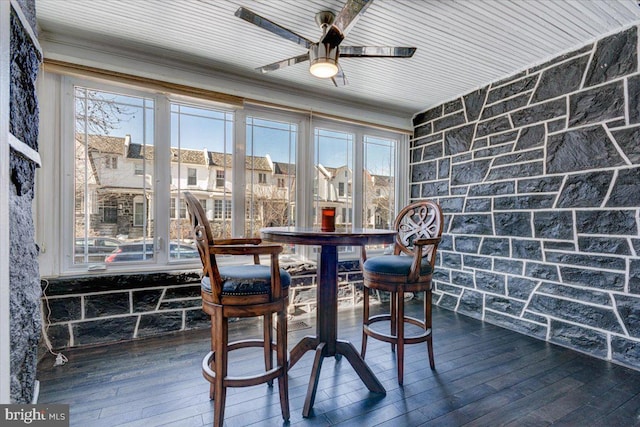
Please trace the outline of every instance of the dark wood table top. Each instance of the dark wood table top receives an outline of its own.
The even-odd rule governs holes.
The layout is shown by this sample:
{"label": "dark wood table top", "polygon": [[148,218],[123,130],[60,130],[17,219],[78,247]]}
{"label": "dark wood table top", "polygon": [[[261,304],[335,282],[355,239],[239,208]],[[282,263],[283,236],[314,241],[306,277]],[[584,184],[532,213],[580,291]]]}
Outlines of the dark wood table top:
{"label": "dark wood table top", "polygon": [[341,246],[392,243],[398,231],[393,230],[360,228],[338,228],[332,232],[322,231],[316,227],[301,227],[290,226],[286,227],[271,227],[260,229],[261,235],[264,240],[295,244],[310,245],[318,245]]}

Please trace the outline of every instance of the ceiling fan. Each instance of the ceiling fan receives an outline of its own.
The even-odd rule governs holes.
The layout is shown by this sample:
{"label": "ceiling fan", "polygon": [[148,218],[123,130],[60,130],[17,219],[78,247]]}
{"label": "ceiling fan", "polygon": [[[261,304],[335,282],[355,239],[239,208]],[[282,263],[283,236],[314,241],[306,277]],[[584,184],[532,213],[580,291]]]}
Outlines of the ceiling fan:
{"label": "ceiling fan", "polygon": [[411,58],[416,51],[415,47],[358,46],[341,46],[342,42],[348,33],[369,6],[374,0],[348,0],[336,17],[333,12],[323,11],[316,14],[315,21],[324,32],[318,42],[314,42],[255,13],[247,8],[241,7],[235,12],[236,16],[248,22],[258,26],[270,32],[300,45],[309,50],[307,53],[293,57],[260,67],[255,70],[265,73],[273,71],[305,61],[310,61],[310,71],[314,76],[322,78],[331,78],[335,86],[342,86],[347,84],[347,79],[338,61],[338,57],[374,57]]}

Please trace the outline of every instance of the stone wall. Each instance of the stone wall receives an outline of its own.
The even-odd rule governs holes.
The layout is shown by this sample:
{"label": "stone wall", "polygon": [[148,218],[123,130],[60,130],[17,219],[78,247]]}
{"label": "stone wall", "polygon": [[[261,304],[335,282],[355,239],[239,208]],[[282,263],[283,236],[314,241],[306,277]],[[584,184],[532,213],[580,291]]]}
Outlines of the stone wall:
{"label": "stone wall", "polygon": [[633,27],[414,116],[414,138],[411,144],[411,199],[435,198],[441,205],[446,217],[444,239],[439,249],[434,298],[437,305],[591,355],[640,369],[640,78],[638,71],[638,28]]}
{"label": "stone wall", "polygon": [[[53,348],[58,350],[71,347],[112,343],[118,341],[135,339],[172,332],[209,327],[209,319],[201,309],[199,271],[185,271],[181,272],[117,275],[51,279],[42,281],[46,334]],[[290,293],[290,313],[295,316],[316,311],[316,267],[306,264],[301,266],[294,265],[286,267],[293,275]],[[362,277],[358,262],[340,262],[339,277],[339,303],[341,307],[352,306],[361,299]]]}
{"label": "stone wall", "polygon": [[[40,290],[37,258],[38,252],[34,237],[34,226],[32,216],[32,205],[34,194],[35,163],[12,150],[10,157],[9,215],[10,219],[10,267],[9,278],[10,282],[11,352],[11,401],[18,403],[30,403],[33,399],[36,380],[36,370],[38,346],[40,335]],[[10,63],[10,132],[18,139],[34,150],[38,150],[38,111],[35,84],[40,62],[36,49],[16,13],[12,10],[11,18]],[[23,10],[31,27],[35,29],[35,1],[22,0],[18,3]]]}

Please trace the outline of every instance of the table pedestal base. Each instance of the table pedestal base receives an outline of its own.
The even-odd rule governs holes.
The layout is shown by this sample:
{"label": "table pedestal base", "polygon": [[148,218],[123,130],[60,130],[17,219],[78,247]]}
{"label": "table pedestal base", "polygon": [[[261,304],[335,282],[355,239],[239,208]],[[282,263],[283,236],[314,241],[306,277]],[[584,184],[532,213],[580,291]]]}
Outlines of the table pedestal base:
{"label": "table pedestal base", "polygon": [[290,354],[290,368],[308,351],[315,350],[315,355],[306,397],[303,410],[303,417],[309,417],[314,403],[319,379],[323,360],[327,357],[331,357],[335,356],[337,360],[340,360],[341,356],[345,356],[368,389],[373,392],[386,394],[386,390],[366,364],[353,345],[349,341],[337,340],[335,343],[335,351],[330,351],[328,343],[320,341],[319,337],[307,336],[302,339],[292,350]]}

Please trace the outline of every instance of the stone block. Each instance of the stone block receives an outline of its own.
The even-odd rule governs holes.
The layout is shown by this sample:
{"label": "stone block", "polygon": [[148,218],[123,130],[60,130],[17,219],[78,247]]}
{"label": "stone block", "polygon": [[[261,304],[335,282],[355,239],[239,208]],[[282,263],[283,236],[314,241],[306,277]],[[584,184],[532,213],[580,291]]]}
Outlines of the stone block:
{"label": "stone block", "polygon": [[640,259],[636,258],[630,260],[629,275],[629,293],[637,295],[640,295]]}
{"label": "stone block", "polygon": [[556,297],[571,299],[603,306],[613,307],[612,299],[610,293],[591,289],[586,289],[552,283],[547,283],[543,282],[536,291],[542,294],[552,295]]}
{"label": "stone block", "polygon": [[599,268],[613,270],[626,270],[626,262],[624,258],[610,256],[594,255],[570,254],[562,252],[546,252],[545,255],[547,261],[549,262],[570,265],[574,265],[595,268]]}
{"label": "stone block", "polygon": [[487,213],[491,211],[491,207],[492,201],[488,198],[481,198],[473,199],[467,198],[465,204],[464,212],[487,212]]}
{"label": "stone block", "polygon": [[544,240],[543,243],[543,248],[546,250],[553,250],[572,251],[576,251],[576,244],[572,241],[562,241]]}
{"label": "stone block", "polygon": [[536,288],[539,282],[521,277],[507,276],[507,294],[511,297],[523,300],[528,300],[532,293]]}
{"label": "stone block", "polygon": [[562,98],[533,105],[529,107],[510,113],[514,128],[521,127],[553,119],[558,118],[567,114],[566,101]]}
{"label": "stone block", "polygon": [[547,122],[546,123],[547,134],[549,134],[559,132],[564,130],[567,129],[567,119],[564,117],[561,118],[556,120],[551,120]]}
{"label": "stone block", "polygon": [[476,150],[482,148],[488,147],[489,145],[489,139],[490,138],[487,137],[483,138],[475,139],[472,144],[472,150]]}
{"label": "stone block", "polygon": [[[494,160],[493,166],[497,166],[508,165],[516,163],[530,162],[531,161],[544,159],[544,152],[541,148],[536,150],[532,150],[520,152],[512,154],[504,155],[496,157]],[[519,177],[527,176],[528,175],[513,175]],[[542,174],[540,169],[538,174]]]}
{"label": "stone block", "polygon": [[475,124],[470,124],[445,131],[444,135],[444,151],[446,156],[455,155],[469,151],[471,146],[475,128]]}
{"label": "stone block", "polygon": [[439,245],[438,250],[442,251],[443,250],[448,250],[453,251],[453,237],[452,235],[447,233],[443,233],[441,237],[441,241]]}
{"label": "stone block", "polygon": [[85,302],[84,306],[85,312],[85,318],[92,318],[123,314],[129,314],[130,310],[129,292],[119,292],[114,293],[91,295],[84,296]]}
{"label": "stone block", "polygon": [[431,160],[440,159],[443,155],[443,145],[442,141],[437,141],[423,146],[423,150],[422,157],[423,160]]}
{"label": "stone block", "polygon": [[463,214],[453,216],[452,222],[448,232],[455,234],[463,234],[486,235],[493,235],[493,226],[491,218],[491,215],[485,214],[477,214],[471,215]]}
{"label": "stone block", "polygon": [[416,127],[414,130],[413,138],[417,139],[418,138],[429,135],[433,132],[433,127],[431,122],[429,122]]}
{"label": "stone block", "polygon": [[578,248],[582,252],[623,255],[632,255],[628,240],[623,238],[590,236],[586,237],[578,237]]}
{"label": "stone block", "polygon": [[163,311],[170,310],[186,308],[197,308],[202,306],[202,301],[199,297],[198,299],[192,299],[174,300],[164,301],[159,305],[159,310]]}
{"label": "stone block", "polygon": [[505,257],[509,257],[510,253],[510,242],[508,238],[495,238],[485,237],[483,240],[480,251],[481,255],[492,255]]}
{"label": "stone block", "polygon": [[70,329],[68,324],[64,323],[65,324],[49,325],[47,329],[47,336],[54,350],[58,350],[70,347],[71,343]]}
{"label": "stone block", "polygon": [[594,44],[590,44],[576,50],[554,58],[544,63],[537,66],[531,68],[529,71],[531,73],[547,68],[557,63],[562,62],[573,57],[586,53],[590,53],[593,48]]}
{"label": "stone block", "polygon": [[483,307],[483,298],[482,293],[469,289],[465,289],[462,294],[459,301],[457,311],[470,317],[478,319],[481,319],[482,315]]}
{"label": "stone block", "polygon": [[611,336],[611,356],[612,360],[628,366],[637,367],[640,363],[640,342],[623,337],[615,336]]}
{"label": "stone block", "polygon": [[466,253],[470,253],[477,254],[480,245],[481,239],[480,237],[470,236],[455,236],[454,240],[455,242],[455,250],[458,252]]}
{"label": "stone block", "polygon": [[515,193],[515,181],[508,181],[504,182],[485,184],[481,184],[471,185],[468,193],[468,197],[489,196],[511,194]]}
{"label": "stone block", "polygon": [[488,89],[486,87],[477,90],[468,94],[463,97],[464,104],[467,115],[467,121],[470,122],[477,120],[482,110]]}
{"label": "stone block", "polygon": [[465,186],[459,186],[451,187],[450,192],[451,195],[465,195],[467,194],[468,186],[464,185]]}
{"label": "stone block", "polygon": [[497,212],[493,215],[495,223],[495,234],[499,236],[509,236],[532,237],[531,220],[531,212]]}
{"label": "stone block", "polygon": [[624,117],[625,112],[624,97],[624,86],[622,81],[617,81],[604,86],[578,92],[569,97],[569,127],[579,126],[596,123],[617,118]]}
{"label": "stone block", "polygon": [[540,238],[544,238],[560,240],[574,240],[573,214],[569,211],[556,211],[541,211],[535,212],[533,220],[535,233],[533,237]]}
{"label": "stone block", "polygon": [[442,118],[434,120],[433,125],[433,131],[437,132],[457,126],[466,123],[466,119],[463,111],[458,113],[450,114],[442,117]]}
{"label": "stone block", "polygon": [[441,181],[423,183],[422,186],[420,196],[422,198],[429,198],[440,197],[449,195],[449,183],[446,179]]}
{"label": "stone block", "polygon": [[438,160],[438,179],[448,179],[450,174],[450,169],[451,163],[450,158],[444,158]]}
{"label": "stone block", "polygon": [[578,350],[596,357],[607,358],[607,338],[606,333],[551,319],[550,326],[549,341],[553,343]]}
{"label": "stone block", "polygon": [[620,295],[616,295],[615,299],[617,311],[628,332],[631,337],[640,338],[640,297],[636,296]]}
{"label": "stone block", "polygon": [[79,320],[82,318],[81,307],[81,297],[62,297],[60,298],[52,298],[48,300],[48,304],[43,302],[44,315],[46,319],[48,319],[50,323],[56,323],[74,320]]}
{"label": "stone block", "polygon": [[502,274],[484,271],[476,271],[475,278],[476,288],[480,290],[496,294],[506,295],[506,276]]}
{"label": "stone block", "polygon": [[548,315],[575,323],[616,333],[622,333],[623,329],[618,320],[616,315],[611,307],[602,307],[586,304],[576,301],[571,301],[551,296],[535,294],[528,305],[527,309],[544,315]]}
{"label": "stone block", "polygon": [[448,268],[444,268],[438,264],[437,263],[435,270],[433,274],[433,279],[442,282],[450,283],[451,282],[450,277],[451,272]]}
{"label": "stone block", "polygon": [[546,339],[547,328],[543,325],[538,324],[522,319],[517,319],[510,316],[502,315],[499,313],[493,311],[487,310],[485,317],[485,321],[505,328],[517,332],[535,337],[542,340]]}
{"label": "stone block", "polygon": [[497,117],[480,122],[479,121],[476,131],[476,137],[483,137],[501,132],[512,129],[511,121],[507,115]]}
{"label": "stone block", "polygon": [[451,284],[461,287],[472,289],[476,288],[475,287],[474,279],[474,275],[470,273],[455,270],[451,270]]}
{"label": "stone block", "polygon": [[436,286],[437,291],[451,295],[459,295],[462,293],[462,289],[460,287],[451,285],[446,283],[438,282],[437,281]]}
{"label": "stone block", "polygon": [[554,265],[541,263],[531,262],[526,262],[525,267],[525,276],[536,279],[553,281],[557,282],[560,281],[560,277],[559,273],[558,266]]}
{"label": "stone block", "polygon": [[206,328],[210,326],[210,318],[205,312],[200,309],[193,309],[184,311],[185,317],[185,329],[201,329]]}
{"label": "stone block", "polygon": [[513,144],[507,144],[503,145],[481,149],[474,151],[473,156],[474,159],[478,159],[490,157],[494,157],[499,155],[511,152],[513,148]]}
{"label": "stone block", "polygon": [[76,323],[72,324],[74,339],[74,345],[79,346],[95,344],[104,344],[124,340],[129,340],[133,338],[137,318],[132,316],[124,317],[100,319],[91,321]]}
{"label": "stone block", "polygon": [[509,98],[515,95],[532,90],[533,90],[539,77],[539,74],[535,74],[496,88],[489,91],[487,99],[487,105],[492,104],[502,99]]}
{"label": "stone block", "polygon": [[523,311],[525,305],[524,302],[520,301],[510,298],[495,295],[487,294],[485,297],[485,308],[496,311],[503,314],[507,314],[515,316],[519,316]]}
{"label": "stone block", "polygon": [[418,163],[422,161],[423,160],[423,156],[422,156],[424,148],[423,146],[418,147],[420,148],[410,150],[411,156],[411,162],[414,163]]}
{"label": "stone block", "polygon": [[142,315],[141,315],[136,337],[144,337],[156,335],[169,332],[179,331],[183,329],[183,311],[175,311],[173,312],[166,312]]}
{"label": "stone block", "polygon": [[551,177],[542,177],[523,179],[517,181],[517,189],[518,193],[532,193],[555,192],[559,190],[564,178],[560,176],[553,176]]}
{"label": "stone block", "polygon": [[510,112],[517,109],[528,105],[529,101],[531,97],[531,92],[526,92],[522,94],[491,105],[484,108],[482,112],[481,118],[482,120]]}
{"label": "stone block", "polygon": [[539,83],[532,98],[532,102],[538,102],[564,95],[579,89],[589,59],[589,55],[584,55],[560,64],[548,69],[543,72]]}
{"label": "stone block", "polygon": [[444,213],[459,213],[463,211],[464,201],[464,197],[442,197],[439,201],[441,208]]}
{"label": "stone block", "polygon": [[[525,310],[522,317],[524,319],[532,321],[532,322],[536,322],[543,325],[547,325],[548,321],[548,318],[544,316],[538,315],[537,313],[533,313],[529,311]],[[543,339],[546,341],[546,334]]]}
{"label": "stone block", "polygon": [[600,207],[602,204],[607,193],[613,177],[613,171],[608,171],[603,171],[593,172],[578,174],[573,174],[568,176],[558,198],[556,205],[559,208],[590,207]]}
{"label": "stone block", "polygon": [[443,106],[444,110],[444,114],[449,114],[458,111],[462,109],[462,99],[458,98],[444,104]]}
{"label": "stone block", "polygon": [[421,113],[415,115],[413,119],[413,125],[415,126],[425,122],[433,120],[442,116],[443,112],[442,104],[438,106]]}
{"label": "stone block", "polygon": [[625,279],[624,273],[619,273],[603,271],[583,269],[574,267],[570,267],[560,266],[560,273],[565,283],[589,287],[602,290],[608,290],[622,292],[624,291]]}
{"label": "stone block", "polygon": [[418,148],[419,146],[423,146],[438,141],[442,141],[443,134],[440,132],[428,136],[422,137],[418,139],[412,140],[410,146],[413,148]]}
{"label": "stone block", "polygon": [[626,165],[602,126],[597,125],[548,136],[548,140],[546,161],[547,165],[547,173],[563,173],[577,171],[616,167]]}
{"label": "stone block", "polygon": [[610,120],[606,122],[606,127],[609,129],[613,129],[623,127],[624,127],[628,124],[624,118],[620,118],[618,119]]}
{"label": "stone block", "polygon": [[624,235],[637,236],[638,232],[635,218],[636,214],[635,210],[608,210],[586,211],[576,211],[576,228],[578,233],[583,234],[608,235]]}
{"label": "stone block", "polygon": [[493,262],[494,263],[493,270],[497,272],[510,274],[519,275],[523,274],[524,267],[524,263],[522,261],[514,260],[509,259],[495,258]]}
{"label": "stone block", "polygon": [[637,27],[633,26],[627,30],[604,38],[597,42],[594,54],[586,75],[585,82],[585,86],[592,86],[612,80],[618,77],[630,74],[637,71],[637,42],[638,38],[637,31]]}
{"label": "stone block", "polygon": [[622,150],[627,158],[631,161],[632,164],[636,165],[640,164],[640,126],[630,128],[610,131],[618,145]]}
{"label": "stone block", "polygon": [[494,146],[504,144],[510,142],[515,142],[519,134],[519,130],[513,130],[506,132],[500,134],[494,135],[489,138],[490,142],[489,146],[490,145]]}
{"label": "stone block", "polygon": [[466,268],[470,268],[488,270],[492,270],[492,259],[488,257],[478,256],[466,254],[463,257],[463,263]]}
{"label": "stone block", "polygon": [[606,205],[608,207],[640,207],[640,193],[638,185],[640,182],[640,167],[635,167],[633,168],[619,170],[614,182],[613,187]]}
{"label": "stone block", "polygon": [[421,184],[411,184],[410,187],[410,197],[413,199],[418,199],[421,195]]}
{"label": "stone block", "polygon": [[148,290],[133,291],[133,312],[155,311],[157,309],[159,301],[163,291],[160,289],[146,289]]}
{"label": "stone block", "polygon": [[462,153],[464,154],[459,154],[451,157],[451,160],[453,164],[459,163],[466,162],[470,161],[473,158],[472,153]]}
{"label": "stone block", "polygon": [[423,163],[415,164],[411,166],[411,182],[429,181],[436,179],[436,171],[437,163],[432,161]]}
{"label": "stone block", "polygon": [[460,185],[471,184],[481,182],[484,180],[491,164],[491,160],[487,159],[483,159],[461,164],[455,164],[452,166],[451,179],[451,185]]}
{"label": "stone block", "polygon": [[555,200],[555,195],[539,194],[535,194],[533,195],[529,195],[506,197],[498,197],[494,199],[494,210],[518,210],[527,209],[525,210],[534,209],[551,209]]}
{"label": "stone block", "polygon": [[541,242],[536,240],[513,238],[511,243],[512,247],[512,257],[517,259],[534,260],[542,260],[542,255]]}
{"label": "stone block", "polygon": [[447,294],[443,294],[439,300],[436,304],[437,306],[454,311],[458,303],[459,297],[452,295]]}
{"label": "stone block", "polygon": [[455,269],[460,269],[462,266],[462,261],[461,254],[454,253],[442,251],[440,252],[442,259],[442,265],[448,268]]}
{"label": "stone block", "polygon": [[520,129],[520,133],[515,146],[515,150],[525,150],[533,148],[541,147],[544,145],[546,132],[544,124],[539,124],[531,126]]}
{"label": "stone block", "polygon": [[628,92],[629,124],[636,124],[640,123],[640,75],[635,75],[627,78]]}
{"label": "stone block", "polygon": [[165,292],[164,299],[189,298],[199,298],[201,294],[201,288],[200,284],[195,285],[192,284],[183,286],[175,287],[168,287]]}
{"label": "stone block", "polygon": [[493,83],[491,85],[492,88],[497,88],[501,86],[506,85],[520,79],[524,77],[528,74],[527,70],[524,70],[519,73],[512,75],[500,80]]}

